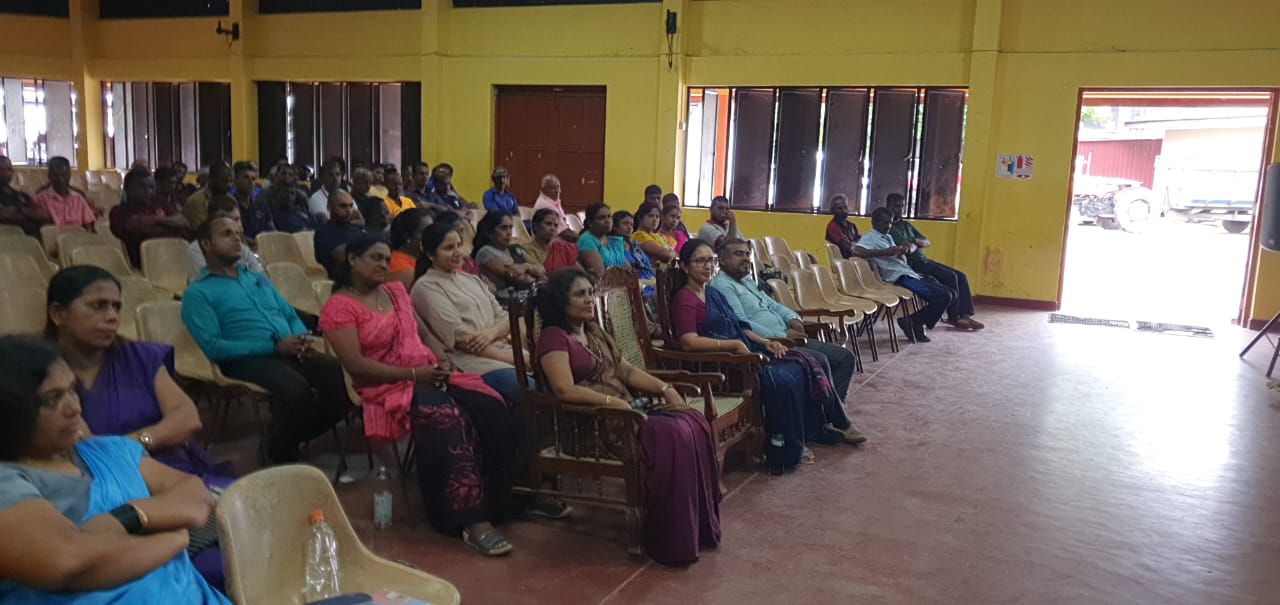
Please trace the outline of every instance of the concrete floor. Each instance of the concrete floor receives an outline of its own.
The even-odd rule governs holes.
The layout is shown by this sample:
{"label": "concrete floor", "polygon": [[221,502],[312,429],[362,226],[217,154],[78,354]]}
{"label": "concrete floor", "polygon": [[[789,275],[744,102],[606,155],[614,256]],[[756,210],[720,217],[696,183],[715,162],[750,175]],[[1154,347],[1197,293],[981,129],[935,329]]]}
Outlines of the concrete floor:
{"label": "concrete floor", "polygon": [[[722,507],[724,546],[685,570],[629,561],[624,550],[620,515],[581,510],[571,522],[518,521],[503,530],[518,550],[505,559],[484,559],[409,517],[414,507],[399,506],[393,529],[372,530],[369,481],[338,488],[357,529],[372,549],[392,559],[402,559],[455,583],[467,603],[662,604],[886,603],[1173,604],[1280,603],[1280,459],[1274,446],[1280,431],[1280,396],[1268,390],[1262,377],[1269,351],[1257,350],[1244,362],[1235,356],[1249,334],[1236,328],[1219,329],[1217,339],[1145,334],[1122,329],[1046,323],[1046,313],[986,307],[978,315],[990,327],[979,334],[935,330],[933,343],[910,345],[870,366],[848,399],[854,421],[872,440],[862,449],[817,446],[818,463],[781,478],[738,470],[725,477],[731,491]],[[322,465],[333,456],[312,452]]]}

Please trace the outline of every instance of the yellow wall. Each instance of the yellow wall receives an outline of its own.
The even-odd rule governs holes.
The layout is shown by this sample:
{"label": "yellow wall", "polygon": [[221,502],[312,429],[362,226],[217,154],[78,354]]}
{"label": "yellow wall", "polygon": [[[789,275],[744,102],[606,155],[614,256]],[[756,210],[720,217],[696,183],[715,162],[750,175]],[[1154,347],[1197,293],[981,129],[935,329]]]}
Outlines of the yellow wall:
{"label": "yellow wall", "polygon": [[[255,0],[232,0],[231,19],[241,22],[243,40],[230,47],[212,32],[216,19],[98,22],[95,0],[73,0],[71,21],[4,17],[7,31],[18,33],[0,42],[0,62],[6,75],[59,75],[82,81],[91,92],[99,79],[231,81],[233,92],[233,149],[238,157],[256,156],[256,80],[423,81],[423,145],[425,160],[452,162],[459,187],[475,196],[485,187],[493,153],[493,86],[506,84],[599,85],[607,86],[605,200],[619,208],[632,208],[650,181],[680,192],[684,85],[962,85],[970,87],[964,182],[958,221],[920,224],[935,243],[930,255],[968,271],[979,294],[1052,302],[1058,295],[1078,94],[1081,87],[1280,87],[1280,44],[1272,31],[1280,19],[1280,3],[1249,0],[1074,0],[921,0],[910,2],[859,0],[664,0],[661,4],[454,10],[449,0],[424,0],[422,10],[289,16],[257,16]],[[784,235],[796,246],[819,251],[826,217],[742,212],[739,221],[749,235]],[[1258,285],[1251,316],[1268,318],[1280,304],[1280,255],[1264,253],[1258,259]],[[1036,178],[1023,183],[993,178],[996,153],[1030,153],[1036,157]],[[681,14],[672,65],[668,68],[662,24],[666,9]],[[90,114],[80,132],[96,134],[101,119]],[[690,210],[685,223],[696,227],[705,214]],[[81,147],[101,146],[92,135]]]}

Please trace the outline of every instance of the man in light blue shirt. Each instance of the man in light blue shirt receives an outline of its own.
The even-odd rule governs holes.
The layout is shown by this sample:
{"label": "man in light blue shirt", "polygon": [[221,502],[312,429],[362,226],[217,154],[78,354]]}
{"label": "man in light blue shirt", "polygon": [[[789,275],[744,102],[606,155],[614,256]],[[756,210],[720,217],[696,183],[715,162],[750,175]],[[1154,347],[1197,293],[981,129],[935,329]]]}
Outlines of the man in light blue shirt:
{"label": "man in light blue shirt", "polygon": [[954,305],[957,298],[955,292],[933,278],[922,276],[911,269],[905,257],[912,251],[908,246],[897,246],[889,234],[894,214],[888,207],[880,207],[872,213],[872,230],[859,239],[853,250],[854,256],[870,260],[885,281],[906,288],[926,301],[926,306],[910,316],[898,317],[898,324],[912,342],[930,342],[930,338],[925,334],[925,327],[932,329],[950,307]]}
{"label": "man in light blue shirt", "polygon": [[[749,275],[751,264],[751,248],[747,242],[736,238],[723,240],[719,249],[720,271],[709,284],[723,294],[738,317],[749,324],[752,331],[766,338],[805,338],[804,324],[796,313],[763,292]],[[844,402],[856,364],[852,352],[840,346],[808,338],[804,347],[808,351],[827,360],[831,369],[831,377],[838,397]]]}
{"label": "man in light blue shirt", "polygon": [[197,231],[197,240],[205,255],[207,266],[183,294],[181,318],[200,349],[226,376],[258,385],[269,392],[272,415],[268,452],[272,463],[280,464],[299,460],[298,446],[324,433],[345,416],[350,406],[341,367],[336,359],[322,355],[293,308],[285,301],[265,276],[241,267],[242,229],[239,221],[225,215],[208,220]]}

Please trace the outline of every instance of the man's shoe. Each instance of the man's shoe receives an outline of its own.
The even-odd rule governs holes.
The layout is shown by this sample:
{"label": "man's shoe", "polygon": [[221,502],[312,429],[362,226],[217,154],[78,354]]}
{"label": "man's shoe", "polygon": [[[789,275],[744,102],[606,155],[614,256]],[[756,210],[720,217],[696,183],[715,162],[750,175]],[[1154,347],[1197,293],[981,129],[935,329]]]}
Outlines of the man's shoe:
{"label": "man's shoe", "polygon": [[916,323],[913,325],[914,329],[914,341],[920,343],[926,343],[931,342],[931,338],[928,337],[925,332],[925,328],[922,324]]}
{"label": "man's shoe", "polygon": [[905,338],[912,342],[916,342],[914,327],[915,327],[910,319],[906,316],[897,318],[897,322]]}

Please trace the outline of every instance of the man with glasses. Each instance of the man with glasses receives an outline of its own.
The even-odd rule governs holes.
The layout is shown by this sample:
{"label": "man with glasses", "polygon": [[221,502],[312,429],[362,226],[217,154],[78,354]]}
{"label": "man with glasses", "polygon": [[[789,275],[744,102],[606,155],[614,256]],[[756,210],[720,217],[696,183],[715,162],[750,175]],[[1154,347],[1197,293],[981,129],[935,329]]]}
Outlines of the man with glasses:
{"label": "man with glasses", "polygon": [[[720,272],[711,280],[710,285],[723,294],[739,318],[747,322],[754,333],[766,338],[803,338],[806,334],[802,320],[795,312],[774,300],[762,291],[749,275],[751,266],[751,246],[741,239],[732,238],[723,241],[719,249]],[[844,402],[856,364],[853,353],[844,347],[808,338],[804,346],[806,350],[827,360],[831,369],[831,376],[837,396]]]}

